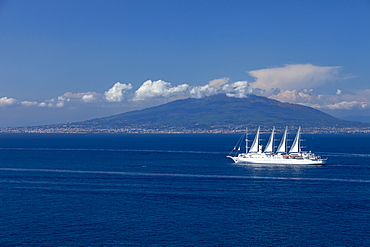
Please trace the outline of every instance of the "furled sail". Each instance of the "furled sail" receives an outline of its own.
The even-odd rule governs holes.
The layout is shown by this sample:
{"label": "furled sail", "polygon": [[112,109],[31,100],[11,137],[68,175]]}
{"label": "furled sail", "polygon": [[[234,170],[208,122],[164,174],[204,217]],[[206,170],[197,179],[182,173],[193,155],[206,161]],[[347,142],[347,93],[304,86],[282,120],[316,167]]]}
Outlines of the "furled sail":
{"label": "furled sail", "polygon": [[282,138],[279,146],[276,152],[279,153],[286,153],[287,151],[287,137],[288,127],[286,127],[285,131]]}
{"label": "furled sail", "polygon": [[274,151],[274,139],[275,131],[275,127],[273,127],[271,134],[265,149],[264,152],[267,153],[273,153]]}
{"label": "furled sail", "polygon": [[292,145],[290,149],[289,153],[297,153],[301,152],[300,147],[300,137],[301,127],[299,126],[298,130]]}
{"label": "furled sail", "polygon": [[247,154],[248,152],[249,147],[248,144],[249,146],[248,133],[248,128],[246,128],[245,137],[245,145],[246,143],[245,148]]}
{"label": "furled sail", "polygon": [[256,153],[257,153],[259,149],[260,133],[260,126],[259,126],[255,137],[253,142],[250,148],[249,152]]}

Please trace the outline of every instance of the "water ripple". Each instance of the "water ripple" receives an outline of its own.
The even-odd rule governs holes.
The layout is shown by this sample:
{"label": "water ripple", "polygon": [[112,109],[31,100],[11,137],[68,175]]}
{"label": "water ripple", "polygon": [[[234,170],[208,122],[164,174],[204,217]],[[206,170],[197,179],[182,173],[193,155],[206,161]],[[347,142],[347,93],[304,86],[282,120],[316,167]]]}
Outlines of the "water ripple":
{"label": "water ripple", "polygon": [[291,177],[280,177],[274,176],[270,177],[260,176],[244,176],[222,175],[215,175],[193,174],[165,173],[156,173],[134,172],[128,172],[106,171],[94,171],[72,170],[68,170],[46,169],[36,169],[14,168],[0,168],[0,171],[30,172],[60,173],[83,174],[89,174],[110,175],[133,176],[139,176],[162,177],[185,177],[189,178],[222,179],[244,179],[249,180],[253,179],[270,180],[280,180],[303,181],[328,181],[339,182],[362,183],[370,183],[370,179],[353,179],[331,178],[313,178]]}

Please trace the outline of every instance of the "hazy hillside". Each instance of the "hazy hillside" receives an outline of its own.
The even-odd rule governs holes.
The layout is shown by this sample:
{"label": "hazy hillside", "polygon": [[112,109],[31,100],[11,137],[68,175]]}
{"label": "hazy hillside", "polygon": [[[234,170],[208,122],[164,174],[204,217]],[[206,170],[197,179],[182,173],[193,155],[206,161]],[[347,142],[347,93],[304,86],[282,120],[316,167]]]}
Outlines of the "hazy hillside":
{"label": "hazy hillside", "polygon": [[308,132],[353,132],[370,133],[370,123],[365,123],[355,122],[338,119],[320,111],[309,107],[295,104],[285,103],[259,96],[251,95],[247,98],[231,98],[224,95],[215,95],[209,97],[198,99],[191,98],[175,101],[162,105],[141,110],[124,113],[103,118],[99,118],[80,122],[28,127],[2,129],[3,132],[34,132],[45,133],[76,132],[80,133],[91,132],[148,133],[200,133],[204,132],[221,133],[228,133],[237,131],[241,131],[247,127],[253,127],[260,125],[269,128],[275,125],[278,129],[287,126],[301,126]]}
{"label": "hazy hillside", "polygon": [[210,128],[216,126],[241,125],[274,125],[278,126],[293,125],[300,125],[309,127],[336,126],[346,127],[347,126],[360,126],[364,124],[337,119],[321,111],[308,107],[295,104],[285,103],[259,96],[251,95],[247,98],[231,98],[224,95],[217,95],[200,99],[188,98],[190,99],[179,100],[162,105],[142,110],[134,111],[102,118],[76,123],[78,125],[92,126],[104,128],[116,128],[128,126],[145,126],[153,128],[160,128],[164,126],[169,126],[187,128]]}

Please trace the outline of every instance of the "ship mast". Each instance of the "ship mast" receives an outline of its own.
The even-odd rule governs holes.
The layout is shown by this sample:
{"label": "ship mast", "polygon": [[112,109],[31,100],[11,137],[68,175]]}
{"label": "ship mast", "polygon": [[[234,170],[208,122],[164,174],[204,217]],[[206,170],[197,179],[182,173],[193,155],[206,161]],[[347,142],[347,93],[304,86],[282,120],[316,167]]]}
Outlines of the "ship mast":
{"label": "ship mast", "polygon": [[246,137],[245,141],[246,143],[245,150],[246,148],[246,153],[248,153],[248,147],[249,149],[248,144],[248,140],[249,142],[248,137],[248,127],[246,127],[245,137],[246,135],[245,139]]}

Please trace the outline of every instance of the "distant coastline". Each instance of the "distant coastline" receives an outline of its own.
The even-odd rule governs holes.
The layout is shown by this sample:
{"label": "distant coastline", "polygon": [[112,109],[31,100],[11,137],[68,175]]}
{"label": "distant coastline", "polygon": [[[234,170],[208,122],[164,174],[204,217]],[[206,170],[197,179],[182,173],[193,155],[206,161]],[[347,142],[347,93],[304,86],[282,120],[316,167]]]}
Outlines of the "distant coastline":
{"label": "distant coastline", "polygon": [[[153,128],[141,126],[133,127],[111,128],[103,128],[79,126],[74,125],[72,126],[60,124],[62,125],[44,126],[12,127],[4,128],[0,128],[0,133],[121,133],[144,134],[203,134],[201,133],[218,134],[243,133],[246,127],[251,128],[256,128],[258,125],[230,126],[216,126],[212,128],[176,128],[172,126],[164,126],[161,128]],[[303,127],[304,133],[309,134],[354,134],[358,133],[365,134],[370,134],[370,127]],[[280,127],[282,132],[285,126],[280,126],[277,128],[278,132]],[[297,128],[297,126],[288,126],[292,129]],[[266,126],[267,130],[273,126]]]}

